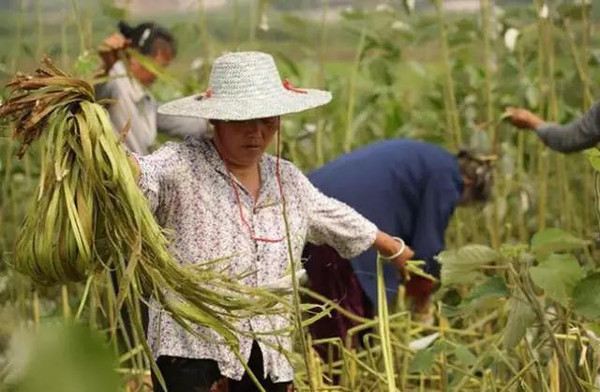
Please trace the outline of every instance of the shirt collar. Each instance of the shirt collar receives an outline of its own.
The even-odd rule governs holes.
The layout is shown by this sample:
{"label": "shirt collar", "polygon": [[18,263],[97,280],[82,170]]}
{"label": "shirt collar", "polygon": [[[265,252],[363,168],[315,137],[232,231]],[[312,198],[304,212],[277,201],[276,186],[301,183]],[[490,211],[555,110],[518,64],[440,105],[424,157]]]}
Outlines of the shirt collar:
{"label": "shirt collar", "polygon": [[[213,169],[221,174],[228,179],[230,175],[213,142],[212,139],[190,136],[186,140],[191,146],[199,150],[204,157],[206,161]],[[259,195],[259,201],[265,197],[270,201],[273,199],[273,193],[278,193],[275,175],[276,168],[273,161],[273,157],[265,153],[262,156],[259,162],[259,167],[261,178],[261,189]],[[233,176],[231,176],[236,183],[245,189],[243,185]]]}

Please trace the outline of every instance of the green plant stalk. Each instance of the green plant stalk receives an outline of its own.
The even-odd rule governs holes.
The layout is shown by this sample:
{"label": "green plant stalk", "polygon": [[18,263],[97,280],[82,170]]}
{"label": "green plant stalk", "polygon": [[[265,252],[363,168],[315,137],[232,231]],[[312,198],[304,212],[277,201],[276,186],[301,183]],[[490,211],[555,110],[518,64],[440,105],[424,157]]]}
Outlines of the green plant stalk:
{"label": "green plant stalk", "polygon": [[[307,377],[309,381],[309,387],[311,392],[317,392],[317,387],[315,384],[313,376],[315,370],[311,365],[310,357],[311,353],[306,338],[302,322],[301,300],[298,287],[298,281],[296,277],[296,261],[293,254],[292,235],[287,215],[287,208],[285,200],[284,198],[282,201],[282,216],[285,228],[289,262],[291,267],[291,277],[293,289],[293,306],[295,313],[294,319],[299,337],[304,363],[305,364]],[[280,137],[277,143],[281,143]],[[282,192],[281,187],[279,192]]]}
{"label": "green plant stalk", "polygon": [[14,35],[12,54],[10,60],[10,70],[15,71],[17,67],[17,60],[19,57],[20,52],[22,48],[22,44],[23,36],[22,32],[23,28],[23,13],[25,0],[20,0],[17,10],[16,24],[15,37]]}
{"label": "green plant stalk", "polygon": [[[555,29],[551,17],[548,17],[546,24],[547,28],[546,33],[543,37],[547,50],[548,79],[549,99],[549,105],[548,116],[550,121],[555,122],[559,121],[558,97],[557,97],[555,73],[556,71],[556,60],[554,31]],[[561,222],[567,230],[572,230],[571,221],[571,216],[572,210],[569,195],[569,180],[566,174],[565,165],[565,157],[561,153],[555,161],[557,168],[560,206],[559,207]]]}
{"label": "green plant stalk", "polygon": [[[496,123],[494,115],[494,103],[492,90],[493,76],[491,65],[492,60],[491,41],[491,19],[490,4],[489,0],[480,0],[481,13],[483,24],[483,57],[485,77],[484,88],[484,97],[486,104],[486,121],[493,154],[498,154],[498,140],[496,140]],[[494,249],[498,249],[500,245],[498,206],[499,197],[494,197],[492,208],[492,224],[490,228],[490,238],[491,244]],[[494,175],[496,179],[500,179],[497,166],[494,170]],[[502,184],[496,184],[496,191]]]}
{"label": "green plant stalk", "polygon": [[62,311],[62,313],[63,319],[65,323],[69,323],[71,321],[72,317],[72,313],[70,303],[69,293],[68,288],[66,284],[65,284],[61,286]]}
{"label": "green plant stalk", "polygon": [[234,0],[233,7],[233,25],[232,46],[231,50],[235,50],[239,47],[240,39],[239,35],[240,35],[239,27],[240,21],[240,9],[239,0]]}
{"label": "green plant stalk", "polygon": [[357,77],[360,69],[360,62],[365,43],[366,31],[366,27],[363,26],[354,59],[353,61],[351,74],[348,89],[348,104],[346,114],[346,124],[344,137],[343,150],[346,153],[351,151],[354,134],[353,129],[353,124],[355,104],[356,88]]}
{"label": "green plant stalk", "polygon": [[40,322],[40,311],[39,294],[37,290],[34,290],[33,293],[32,307],[33,311],[33,315],[34,327],[35,331],[38,331],[41,323]]}
{"label": "green plant stalk", "polygon": [[[209,37],[208,27],[208,23],[205,0],[200,0],[199,9],[198,25],[200,33],[200,44],[202,45],[202,49],[204,61],[205,65],[209,63],[211,58],[211,50],[210,45],[211,41]],[[208,80],[210,71],[208,66],[202,67],[203,75],[203,80]]]}
{"label": "green plant stalk", "polygon": [[378,256],[377,263],[377,276],[378,298],[378,329],[381,340],[382,351],[383,359],[387,382],[387,390],[390,392],[397,392],[396,381],[394,373],[394,362],[392,353],[389,320],[389,316],[387,300],[387,296],[385,290],[385,284],[383,276],[383,260]]}
{"label": "green plant stalk", "polygon": [[452,68],[449,50],[448,35],[444,10],[443,0],[434,0],[434,2],[437,13],[440,30],[440,38],[443,66],[444,64],[444,91],[446,118],[447,130],[452,133],[448,140],[450,141],[449,146],[451,150],[456,150],[463,145],[463,141],[461,128],[459,120],[459,114],[456,102],[454,82],[452,75]]}
{"label": "green plant stalk", "polygon": [[[434,4],[437,12],[438,22],[440,30],[440,39],[443,65],[444,67],[444,97],[446,120],[446,130],[451,133],[446,141],[451,150],[457,151],[463,144],[462,133],[459,119],[459,115],[455,95],[454,82],[452,76],[452,68],[449,50],[448,35],[443,4],[443,0],[434,0]],[[456,211],[454,219],[456,225],[457,245],[461,247],[464,242],[463,215],[461,211]]]}
{"label": "green plant stalk", "polygon": [[249,2],[249,41],[250,47],[254,47],[256,34],[256,30],[258,14],[257,5],[258,7],[259,0],[253,0]]}
{"label": "green plant stalk", "polygon": [[[320,31],[319,39],[318,60],[319,67],[318,70],[318,84],[321,88],[325,88],[325,59],[327,47],[327,16],[329,5],[329,0],[323,0]],[[324,152],[325,121],[321,119],[322,110],[318,109],[317,115],[319,116],[315,133],[315,139],[316,161],[317,166],[321,166],[325,163]]]}
{"label": "green plant stalk", "polygon": [[73,15],[77,26],[79,37],[80,54],[85,52],[85,29],[82,23],[82,16],[79,11],[78,0],[72,0]]}
{"label": "green plant stalk", "polygon": [[64,69],[68,66],[69,62],[68,50],[67,37],[67,29],[68,23],[67,25],[68,18],[67,11],[64,11],[63,17],[65,22],[61,24],[61,65]]}
{"label": "green plant stalk", "polygon": [[82,295],[78,309],[75,316],[75,322],[77,322],[81,316],[85,307],[92,283],[93,279],[94,279],[94,275],[92,274],[87,279],[83,294]]}
{"label": "green plant stalk", "polygon": [[530,277],[526,274],[522,276],[517,275],[518,273],[513,267],[511,271],[515,278],[520,290],[525,297],[528,303],[536,315],[537,320],[542,326],[551,344],[558,359],[558,365],[560,366],[562,375],[569,391],[579,392],[583,392],[582,386],[579,382],[574,369],[570,366],[570,362],[565,354],[564,347],[558,341],[554,334],[554,330],[550,324],[543,309],[535,296],[533,289],[534,285]]}
{"label": "green plant stalk", "polygon": [[[568,41],[571,54],[574,60],[579,78],[582,85],[583,94],[582,97],[582,109],[585,113],[590,108],[593,102],[593,97],[590,84],[589,75],[589,19],[586,7],[582,6],[582,35],[581,50],[579,49],[574,37],[574,34],[569,23],[564,22],[565,35]],[[586,235],[585,230],[589,229],[591,207],[590,198],[593,180],[593,168],[586,164],[585,169],[584,191],[583,200],[583,226],[579,231],[579,235]]]}
{"label": "green plant stalk", "polygon": [[[546,208],[548,196],[548,158],[546,149],[541,143],[538,148],[538,174],[540,182],[538,186],[539,191],[538,222],[539,229],[542,230],[546,227]],[[540,88],[541,96],[545,96],[546,84],[545,78],[546,72],[546,63],[548,59],[547,51],[548,35],[546,22],[538,15],[545,4],[544,0],[537,0],[537,7],[536,9],[538,16],[537,22],[539,38],[538,43],[538,63],[540,79]]]}
{"label": "green plant stalk", "polygon": [[87,20],[86,27],[86,34],[85,39],[86,37],[85,46],[86,48],[90,48],[94,47],[93,37],[94,19],[93,17],[94,13],[94,3],[89,1],[87,5],[86,22]]}
{"label": "green plant stalk", "polygon": [[36,51],[36,56],[40,59],[42,55],[44,50],[44,25],[42,17],[42,11],[41,0],[36,0],[35,5],[36,27],[37,32]]}
{"label": "green plant stalk", "polygon": [[532,360],[519,371],[504,387],[501,391],[501,392],[505,392],[509,391],[512,386],[518,381],[522,379],[522,377],[529,369],[529,368],[535,364],[536,360]]}

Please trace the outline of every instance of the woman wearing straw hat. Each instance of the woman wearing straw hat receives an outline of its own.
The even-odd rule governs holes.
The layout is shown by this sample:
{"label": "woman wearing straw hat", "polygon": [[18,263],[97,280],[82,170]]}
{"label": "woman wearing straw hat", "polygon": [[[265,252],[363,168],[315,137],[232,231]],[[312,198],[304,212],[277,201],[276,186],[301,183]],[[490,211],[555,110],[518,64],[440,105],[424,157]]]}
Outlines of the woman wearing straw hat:
{"label": "woman wearing straw hat", "polygon": [[[169,115],[193,116],[209,119],[214,128],[213,139],[189,138],[181,143],[168,143],[152,155],[136,157],[140,172],[139,183],[160,224],[173,233],[171,249],[181,260],[205,261],[226,258],[227,271],[234,275],[244,275],[242,283],[255,287],[266,287],[284,277],[290,264],[289,244],[294,261],[299,261],[306,241],[329,245],[346,258],[352,258],[372,246],[401,271],[413,252],[398,238],[392,238],[348,206],[319,192],[293,164],[263,153],[276,133],[279,139],[280,116],[324,105],[331,100],[331,93],[312,89],[298,89],[281,80],[272,56],[256,52],[241,52],[224,55],[216,60],[211,73],[208,90],[201,94],[173,101],[159,108],[159,112]],[[223,376],[228,381],[230,392],[257,390],[234,353],[215,332],[196,325],[197,335],[190,335],[162,310],[151,306],[148,341],[170,392],[207,391]],[[289,318],[267,314],[239,320],[238,329],[265,336],[258,341],[239,335],[240,355],[267,391],[286,391],[293,379],[293,369],[284,352],[292,350],[291,337],[271,333],[290,326]],[[155,380],[155,391],[163,391]],[[285,222],[282,213],[284,205],[287,212]]]}

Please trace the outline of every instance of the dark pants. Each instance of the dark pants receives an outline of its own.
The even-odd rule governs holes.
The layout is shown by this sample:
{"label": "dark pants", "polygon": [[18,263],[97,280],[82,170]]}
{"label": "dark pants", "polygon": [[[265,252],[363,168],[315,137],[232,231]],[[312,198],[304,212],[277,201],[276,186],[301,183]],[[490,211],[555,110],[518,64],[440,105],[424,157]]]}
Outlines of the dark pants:
{"label": "dark pants", "polygon": [[[310,290],[326,297],[351,313],[364,318],[372,318],[374,314],[373,306],[362,289],[359,281],[349,261],[343,258],[332,248],[328,246],[318,246],[307,244],[303,256],[306,260],[304,266],[310,281]],[[337,311],[333,310],[330,316],[322,318],[310,325],[309,329],[313,339],[323,339],[341,337],[344,346],[348,330],[360,324]],[[319,344],[314,346],[316,350],[324,360],[328,361],[328,345]],[[364,334],[371,331],[365,331],[361,334],[353,335],[352,347],[361,347],[361,340]],[[340,359],[335,350],[333,360]]]}
{"label": "dark pants", "polygon": [[[326,245],[318,246],[307,243],[302,258],[306,260],[304,266],[310,281],[310,290],[322,295],[346,310],[358,316],[369,319],[374,317],[375,308],[363,290],[350,262],[342,257],[332,248]],[[313,339],[322,339],[340,337],[344,345],[349,330],[360,323],[348,318],[337,311],[333,310],[330,317],[321,318],[309,327]],[[435,287],[435,283],[418,276],[412,276],[410,281],[405,285],[406,295],[418,306],[428,303],[430,294]],[[361,347],[363,336],[371,331],[367,330],[353,336],[352,347],[357,348]],[[315,349],[326,362],[328,360],[327,345],[316,345]],[[334,360],[340,359],[334,351]]]}
{"label": "dark pants", "polygon": [[[169,392],[253,392],[259,390],[246,373],[240,381],[231,380],[221,383],[219,387],[210,388],[222,379],[216,361],[208,359],[195,359],[165,356],[158,357],[157,363]],[[254,341],[248,364],[249,367],[267,392],[286,392],[290,387],[290,383],[274,383],[264,375],[264,370],[262,354],[259,345]],[[152,379],[155,392],[164,392],[153,372]]]}

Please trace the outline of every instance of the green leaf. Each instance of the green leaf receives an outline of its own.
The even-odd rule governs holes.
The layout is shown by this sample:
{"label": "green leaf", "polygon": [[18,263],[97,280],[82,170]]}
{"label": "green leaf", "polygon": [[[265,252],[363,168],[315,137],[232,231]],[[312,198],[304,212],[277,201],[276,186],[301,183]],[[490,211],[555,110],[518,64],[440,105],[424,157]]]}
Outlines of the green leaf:
{"label": "green leaf", "polygon": [[535,320],[535,314],[529,305],[523,297],[512,297],[509,302],[509,314],[504,336],[504,344],[506,349],[510,349],[516,346],[522,339],[525,335],[528,328],[532,326]]}
{"label": "green leaf", "polygon": [[469,302],[485,298],[506,297],[510,294],[502,277],[491,277],[486,281],[482,284],[475,287],[471,292],[466,301]]}
{"label": "green leaf", "polygon": [[592,149],[585,150],[585,154],[588,160],[588,161],[591,165],[596,171],[600,171],[600,150],[597,148],[590,148]]}
{"label": "green leaf", "polygon": [[560,252],[583,248],[587,245],[587,241],[578,238],[560,229],[552,228],[543,230],[535,234],[532,239],[531,244],[532,249],[538,258],[543,259],[553,252]]}
{"label": "green leaf", "polygon": [[452,351],[454,347],[443,339],[439,339],[432,346],[424,350],[417,351],[411,362],[409,366],[409,373],[416,373],[427,372],[431,369],[435,362],[437,355],[444,351],[448,353]]}
{"label": "green leaf", "polygon": [[573,299],[574,311],[578,314],[591,320],[600,319],[600,273],[595,273],[588,276],[577,284],[573,292]]}
{"label": "green leaf", "polygon": [[411,361],[408,369],[409,373],[425,373],[430,371],[433,366],[435,362],[435,358],[437,354],[431,347],[429,349],[418,351],[415,355]]}
{"label": "green leaf", "polygon": [[455,353],[458,364],[468,367],[473,366],[477,361],[477,357],[466,347],[462,345],[457,345],[455,348]]}
{"label": "green leaf", "polygon": [[441,265],[442,284],[447,285],[472,283],[482,277],[480,270],[481,267],[500,259],[500,254],[494,250],[486,246],[480,245],[468,245],[457,250],[449,250],[440,253],[436,258]]}
{"label": "green leaf", "polygon": [[583,276],[583,272],[574,256],[570,254],[557,254],[553,253],[545,260],[535,267],[530,268],[531,278],[536,285],[545,291],[548,297],[567,308],[574,289]]}

